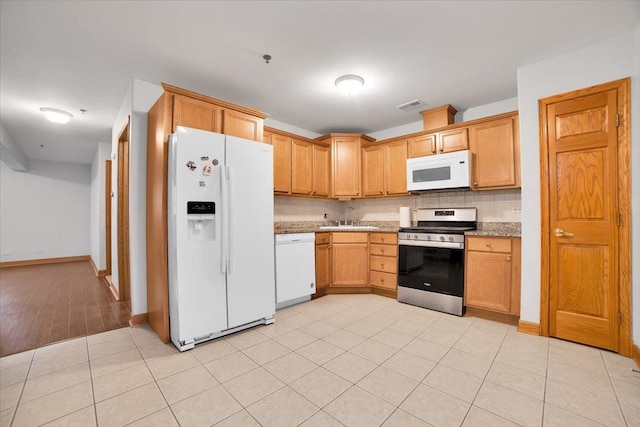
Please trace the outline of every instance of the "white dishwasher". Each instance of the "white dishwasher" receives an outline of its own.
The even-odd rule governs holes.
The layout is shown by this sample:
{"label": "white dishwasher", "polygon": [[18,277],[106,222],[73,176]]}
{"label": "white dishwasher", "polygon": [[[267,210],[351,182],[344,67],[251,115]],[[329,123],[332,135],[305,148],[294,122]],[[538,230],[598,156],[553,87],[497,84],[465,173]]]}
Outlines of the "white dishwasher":
{"label": "white dishwasher", "polygon": [[310,296],[315,292],[315,233],[295,233],[293,234],[276,234],[275,238],[276,310],[310,300]]}

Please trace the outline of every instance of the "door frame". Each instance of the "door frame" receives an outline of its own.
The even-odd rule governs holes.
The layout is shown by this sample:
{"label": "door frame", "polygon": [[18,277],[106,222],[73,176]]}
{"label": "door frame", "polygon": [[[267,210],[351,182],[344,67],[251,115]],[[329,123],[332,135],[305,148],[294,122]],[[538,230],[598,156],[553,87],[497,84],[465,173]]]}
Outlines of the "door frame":
{"label": "door frame", "polygon": [[129,167],[130,163],[129,159],[130,151],[130,117],[129,115],[123,128],[120,132],[118,138],[117,169],[117,190],[118,194],[117,199],[117,217],[118,273],[118,301],[126,301],[130,300],[130,256],[129,213]]}
{"label": "door frame", "polygon": [[105,235],[106,257],[106,276],[110,276],[112,268],[112,252],[111,254],[112,246],[112,238],[111,234],[112,230],[112,181],[112,160],[106,160],[105,163]]}
{"label": "door frame", "polygon": [[540,336],[549,336],[550,297],[550,204],[547,117],[546,111],[549,104],[615,89],[618,91],[617,107],[620,120],[617,129],[618,142],[617,157],[617,191],[618,212],[620,216],[618,248],[618,279],[619,311],[621,316],[618,323],[619,337],[618,353],[624,356],[632,356],[633,350],[631,335],[631,232],[630,228],[631,214],[631,192],[630,179],[631,175],[630,156],[631,141],[630,134],[630,78],[627,78],[545,98],[539,100],[540,150],[541,229],[541,278],[540,301]]}

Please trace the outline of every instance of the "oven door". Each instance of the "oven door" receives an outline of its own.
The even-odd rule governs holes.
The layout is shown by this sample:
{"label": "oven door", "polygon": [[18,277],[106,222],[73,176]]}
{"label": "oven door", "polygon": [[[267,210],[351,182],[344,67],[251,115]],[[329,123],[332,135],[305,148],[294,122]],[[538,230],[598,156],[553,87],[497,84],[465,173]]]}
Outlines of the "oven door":
{"label": "oven door", "polygon": [[464,281],[464,249],[456,248],[428,247],[399,244],[399,250],[398,287],[411,288],[422,291],[427,291],[459,297],[463,297]]}

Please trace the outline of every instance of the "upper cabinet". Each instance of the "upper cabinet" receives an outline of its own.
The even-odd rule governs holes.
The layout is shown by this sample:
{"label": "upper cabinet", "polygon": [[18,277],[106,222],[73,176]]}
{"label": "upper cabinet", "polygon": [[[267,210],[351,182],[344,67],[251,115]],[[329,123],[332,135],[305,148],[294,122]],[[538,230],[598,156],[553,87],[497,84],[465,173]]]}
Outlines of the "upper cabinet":
{"label": "upper cabinet", "polygon": [[375,197],[395,195],[407,195],[406,172],[407,148],[407,140],[401,140],[394,142],[369,146],[362,149],[362,188],[364,197]]}
{"label": "upper cabinet", "polygon": [[454,129],[435,133],[413,137],[408,140],[408,157],[413,158],[464,150],[469,149],[468,132],[466,127]]}
{"label": "upper cabinet", "polygon": [[274,161],[274,194],[311,197],[328,197],[330,193],[330,148],[325,145],[321,145],[316,141],[308,140],[303,137],[275,129],[269,128],[263,133],[264,141],[273,145]]}
{"label": "upper cabinet", "polygon": [[183,95],[173,94],[173,120],[172,133],[177,126],[181,126],[220,133],[222,128],[222,108],[214,104]]}
{"label": "upper cabinet", "polygon": [[258,141],[262,141],[263,133],[263,126],[264,120],[242,112],[226,109],[222,110],[222,121],[225,134],[247,139]]}
{"label": "upper cabinet", "polygon": [[505,188],[520,188],[520,153],[518,129],[518,116],[513,114],[509,117],[504,117],[469,126],[469,143],[473,158],[473,171],[472,188],[476,190]]}
{"label": "upper cabinet", "polygon": [[363,142],[374,142],[374,139],[362,134],[329,134],[317,139],[320,143],[329,144],[331,148],[331,196],[340,199],[361,198],[361,146]]}
{"label": "upper cabinet", "polygon": [[380,196],[384,195],[384,145],[376,145],[368,147],[362,149],[362,188],[364,196]]}

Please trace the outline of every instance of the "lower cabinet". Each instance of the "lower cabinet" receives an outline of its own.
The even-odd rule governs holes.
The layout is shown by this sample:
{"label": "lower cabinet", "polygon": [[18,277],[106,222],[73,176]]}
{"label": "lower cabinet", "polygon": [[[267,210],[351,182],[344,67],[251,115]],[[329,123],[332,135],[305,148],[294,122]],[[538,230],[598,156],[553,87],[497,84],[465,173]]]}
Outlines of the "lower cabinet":
{"label": "lower cabinet", "polygon": [[396,291],[397,287],[398,251],[398,242],[396,233],[371,233],[369,237],[370,244],[369,253],[370,283],[372,287],[386,289]]}
{"label": "lower cabinet", "polygon": [[521,257],[521,243],[520,238],[509,238],[474,236],[468,236],[466,243],[466,265],[464,298],[466,306],[516,316],[520,316],[520,279]]}
{"label": "lower cabinet", "polygon": [[330,268],[331,264],[330,251],[330,233],[316,233],[315,243],[316,283],[316,292],[325,290],[330,284]]}
{"label": "lower cabinet", "polygon": [[368,234],[359,232],[339,232],[332,234],[331,253],[331,287],[368,287],[369,262],[368,257]]}

